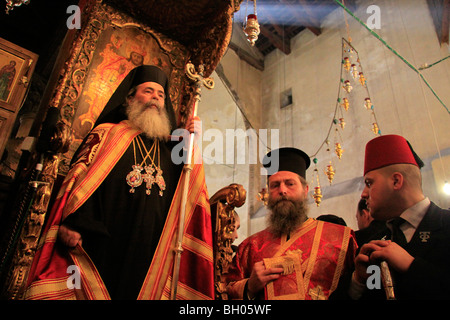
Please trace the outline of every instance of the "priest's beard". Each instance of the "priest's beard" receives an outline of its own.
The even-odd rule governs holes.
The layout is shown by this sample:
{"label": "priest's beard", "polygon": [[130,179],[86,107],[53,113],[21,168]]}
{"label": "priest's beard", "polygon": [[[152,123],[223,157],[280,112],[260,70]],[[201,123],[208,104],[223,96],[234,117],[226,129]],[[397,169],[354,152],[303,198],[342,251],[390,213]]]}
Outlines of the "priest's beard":
{"label": "priest's beard", "polygon": [[269,220],[269,227],[271,231],[275,236],[280,237],[283,235],[289,235],[295,232],[296,229],[307,219],[308,207],[306,200],[302,197],[298,199],[290,199],[285,196],[283,196],[276,199],[269,199],[268,207],[271,211],[268,218]]}
{"label": "priest's beard", "polygon": [[[143,103],[135,99],[134,99],[128,103],[126,111],[129,119],[132,124],[140,130],[148,137],[154,139],[167,140],[169,137],[171,128],[169,118],[166,109],[156,100],[151,100],[147,103]],[[149,106],[156,105],[157,109]]]}

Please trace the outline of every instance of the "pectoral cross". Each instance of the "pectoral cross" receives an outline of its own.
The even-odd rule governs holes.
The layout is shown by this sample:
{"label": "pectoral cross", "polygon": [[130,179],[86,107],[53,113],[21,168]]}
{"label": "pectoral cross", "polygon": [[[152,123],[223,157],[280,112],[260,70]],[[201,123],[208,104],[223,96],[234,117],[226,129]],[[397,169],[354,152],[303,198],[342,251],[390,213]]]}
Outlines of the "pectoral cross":
{"label": "pectoral cross", "polygon": [[309,295],[311,296],[312,300],[326,300],[326,296],[325,296],[321,286],[316,286],[318,287],[312,288],[309,291]]}
{"label": "pectoral cross", "polygon": [[155,180],[156,184],[158,185],[160,189],[159,194],[161,196],[163,196],[163,192],[166,188],[165,180],[164,179],[162,175],[163,172],[161,168],[159,167],[157,167],[156,170],[157,172]]}
{"label": "pectoral cross", "polygon": [[153,167],[149,166],[145,166],[144,169],[146,173],[141,176],[146,184],[147,191],[146,189],[146,194],[149,195],[151,194],[151,190],[152,186],[155,182],[155,178],[152,174],[156,171],[155,170]]}

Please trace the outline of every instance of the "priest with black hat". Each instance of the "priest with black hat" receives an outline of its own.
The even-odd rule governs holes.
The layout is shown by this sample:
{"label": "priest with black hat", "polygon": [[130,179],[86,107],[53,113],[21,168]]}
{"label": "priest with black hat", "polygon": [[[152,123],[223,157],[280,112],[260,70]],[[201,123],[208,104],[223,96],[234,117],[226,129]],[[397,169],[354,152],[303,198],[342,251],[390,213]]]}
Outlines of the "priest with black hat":
{"label": "priest with black hat", "polygon": [[327,299],[337,286],[341,275],[352,269],[356,248],[356,243],[353,232],[349,227],[308,218],[308,185],[306,179],[306,171],[310,164],[310,157],[301,150],[294,148],[281,148],[269,152],[263,160],[263,166],[267,169],[269,198],[268,205],[270,212],[268,218],[268,227],[244,240],[239,246],[235,257],[227,275],[227,291],[230,299],[307,300]]}
{"label": "priest with black hat", "polygon": [[[176,120],[169,93],[169,79],[159,67],[143,65],[131,70],[118,87],[104,108],[91,132],[85,139],[73,158],[70,171],[67,175],[53,207],[42,246],[37,253],[30,273],[26,299],[169,299],[170,295],[172,270],[182,190],[183,162],[173,161],[175,145],[180,141],[172,141],[169,137],[176,128]],[[179,280],[185,290],[178,290],[178,299],[209,299],[214,298],[212,255],[212,235],[207,203],[202,165],[195,163],[190,176],[195,178],[187,205],[186,232],[192,232],[193,228],[189,223],[195,223],[195,234],[189,234],[192,243],[183,243],[185,253],[181,260]],[[197,132],[198,127],[191,118],[186,127],[191,132]],[[75,273],[68,273],[69,266],[76,266]],[[204,281],[200,284],[197,280],[200,276]]]}

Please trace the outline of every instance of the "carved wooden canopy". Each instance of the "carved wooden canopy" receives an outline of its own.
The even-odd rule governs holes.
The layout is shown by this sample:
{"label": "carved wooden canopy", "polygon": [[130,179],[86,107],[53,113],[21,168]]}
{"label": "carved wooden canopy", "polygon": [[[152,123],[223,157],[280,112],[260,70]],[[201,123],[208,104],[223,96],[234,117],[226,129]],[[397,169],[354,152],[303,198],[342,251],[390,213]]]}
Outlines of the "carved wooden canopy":
{"label": "carved wooden canopy", "polygon": [[140,0],[106,0],[104,2],[131,16],[135,19],[185,46],[192,54],[192,63],[195,65],[205,64],[205,76],[209,76],[213,72],[226,50],[231,37],[232,19],[233,13],[238,10],[242,0],[149,0],[144,1]]}

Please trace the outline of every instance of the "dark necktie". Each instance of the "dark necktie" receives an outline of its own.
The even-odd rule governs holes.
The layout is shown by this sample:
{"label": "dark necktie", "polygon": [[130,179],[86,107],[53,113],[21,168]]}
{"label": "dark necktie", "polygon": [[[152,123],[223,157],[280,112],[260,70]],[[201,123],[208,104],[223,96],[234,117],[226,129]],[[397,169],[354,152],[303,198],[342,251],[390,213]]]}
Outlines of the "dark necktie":
{"label": "dark necktie", "polygon": [[400,227],[405,221],[405,220],[401,218],[397,218],[392,221],[392,229],[393,227],[392,236],[392,241],[396,242],[399,245],[403,247],[407,244],[407,242],[404,234]]}

